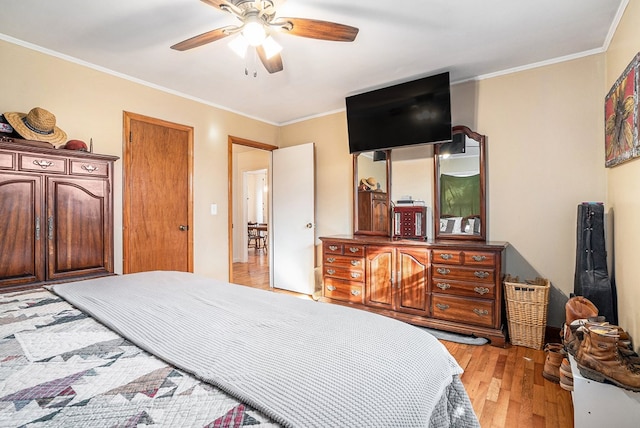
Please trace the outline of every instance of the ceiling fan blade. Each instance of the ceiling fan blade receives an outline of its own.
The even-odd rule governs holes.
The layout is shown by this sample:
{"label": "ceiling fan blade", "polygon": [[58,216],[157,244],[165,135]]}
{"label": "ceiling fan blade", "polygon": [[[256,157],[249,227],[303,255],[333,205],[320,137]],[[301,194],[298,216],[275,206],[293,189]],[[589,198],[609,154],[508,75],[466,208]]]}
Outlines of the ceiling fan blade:
{"label": "ceiling fan blade", "polygon": [[228,36],[232,34],[237,27],[231,26],[227,26],[203,33],[183,41],[171,46],[171,49],[183,51],[204,45],[205,44],[213,42]]}
{"label": "ceiling fan blade", "polygon": [[[301,18],[279,18],[272,24],[280,27],[289,34],[304,37],[332,41],[342,41],[349,42],[354,41],[358,33],[359,29],[351,26],[325,21]],[[287,23],[291,23],[292,29],[288,29]]]}
{"label": "ceiling fan blade", "polygon": [[228,11],[240,16],[242,15],[242,11],[234,4],[228,1],[222,0],[200,0],[209,5],[217,8],[224,11]]}
{"label": "ceiling fan blade", "polygon": [[267,70],[268,72],[272,74],[283,70],[283,66],[282,59],[281,55],[279,53],[272,56],[271,58],[267,59],[265,51],[262,45],[256,46],[256,50],[261,61]]}

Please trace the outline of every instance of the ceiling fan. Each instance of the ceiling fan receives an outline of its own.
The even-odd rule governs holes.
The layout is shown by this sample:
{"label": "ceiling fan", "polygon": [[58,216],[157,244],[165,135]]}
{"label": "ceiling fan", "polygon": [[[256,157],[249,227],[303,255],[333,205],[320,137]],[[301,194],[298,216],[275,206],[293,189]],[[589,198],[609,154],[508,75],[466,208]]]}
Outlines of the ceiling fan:
{"label": "ceiling fan", "polygon": [[251,1],[247,0],[200,0],[205,3],[232,14],[241,21],[240,25],[223,27],[206,32],[176,44],[170,47],[181,52],[210,43],[240,32],[241,37],[237,37],[229,44],[232,49],[240,54],[244,52],[251,46],[255,47],[258,56],[269,73],[275,73],[283,70],[282,58],[280,52],[282,48],[270,35],[271,31],[276,31],[297,36],[330,41],[340,41],[349,42],[354,41],[359,29],[351,26],[320,20],[301,18],[286,18],[276,17],[274,2],[270,0]]}

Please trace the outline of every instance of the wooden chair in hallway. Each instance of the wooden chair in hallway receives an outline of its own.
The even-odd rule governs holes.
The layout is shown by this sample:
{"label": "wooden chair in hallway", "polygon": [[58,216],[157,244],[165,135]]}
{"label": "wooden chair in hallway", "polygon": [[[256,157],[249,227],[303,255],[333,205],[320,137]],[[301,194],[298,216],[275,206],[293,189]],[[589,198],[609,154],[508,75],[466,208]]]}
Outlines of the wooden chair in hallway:
{"label": "wooden chair in hallway", "polygon": [[248,247],[251,248],[258,248],[259,246],[259,241],[260,237],[256,228],[251,226],[254,226],[258,223],[254,222],[248,222]]}

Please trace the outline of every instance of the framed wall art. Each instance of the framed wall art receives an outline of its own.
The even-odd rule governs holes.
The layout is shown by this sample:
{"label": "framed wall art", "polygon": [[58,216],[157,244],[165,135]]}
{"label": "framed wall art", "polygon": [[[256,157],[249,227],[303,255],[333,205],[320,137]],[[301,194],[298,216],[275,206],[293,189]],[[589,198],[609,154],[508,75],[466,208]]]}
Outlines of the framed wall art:
{"label": "framed wall art", "polygon": [[605,167],[612,167],[636,157],[640,156],[640,148],[638,139],[639,121],[638,109],[639,83],[639,71],[640,53],[638,53],[616,81],[605,98]]}

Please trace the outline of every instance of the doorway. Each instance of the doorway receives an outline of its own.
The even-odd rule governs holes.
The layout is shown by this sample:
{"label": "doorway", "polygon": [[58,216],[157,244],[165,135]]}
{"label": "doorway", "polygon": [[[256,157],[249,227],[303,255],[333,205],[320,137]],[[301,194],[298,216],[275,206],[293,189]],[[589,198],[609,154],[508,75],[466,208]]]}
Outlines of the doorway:
{"label": "doorway", "polygon": [[[228,142],[229,168],[229,264],[230,268],[229,273],[230,282],[266,289],[271,288],[270,273],[269,239],[268,241],[270,211],[269,202],[269,181],[271,161],[271,152],[278,147],[236,137],[229,136]],[[255,233],[254,237],[250,240],[250,233]],[[249,222],[255,225],[251,230]]]}
{"label": "doorway", "polygon": [[193,128],[124,111],[123,178],[123,273],[130,273],[155,270],[169,270],[193,272],[193,232],[192,228],[193,210]]}

